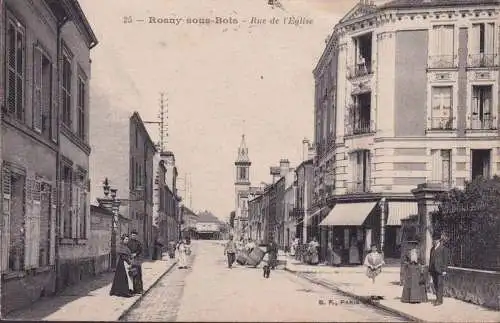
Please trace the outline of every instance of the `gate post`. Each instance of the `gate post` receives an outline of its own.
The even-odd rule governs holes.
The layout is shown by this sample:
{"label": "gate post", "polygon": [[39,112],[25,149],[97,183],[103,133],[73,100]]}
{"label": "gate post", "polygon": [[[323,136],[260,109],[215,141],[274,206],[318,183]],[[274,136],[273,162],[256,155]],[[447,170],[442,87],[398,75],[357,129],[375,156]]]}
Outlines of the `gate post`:
{"label": "gate post", "polygon": [[423,184],[419,184],[416,189],[413,189],[412,192],[417,201],[418,207],[418,223],[421,248],[421,254],[424,258],[425,264],[428,265],[432,243],[432,237],[433,231],[431,213],[438,209],[438,203],[435,198],[437,194],[448,191],[442,185],[438,184],[425,183]]}

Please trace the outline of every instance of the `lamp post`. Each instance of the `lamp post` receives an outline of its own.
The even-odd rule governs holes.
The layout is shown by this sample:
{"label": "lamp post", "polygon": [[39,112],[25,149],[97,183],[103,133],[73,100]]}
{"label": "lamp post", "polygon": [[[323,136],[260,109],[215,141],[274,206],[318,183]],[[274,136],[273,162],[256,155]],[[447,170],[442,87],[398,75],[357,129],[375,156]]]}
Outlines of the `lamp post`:
{"label": "lamp post", "polygon": [[112,212],[111,240],[110,242],[111,248],[111,268],[114,269],[116,268],[116,262],[117,258],[116,255],[116,251],[118,220],[120,201],[117,197],[117,189],[111,188],[107,177],[103,183],[104,199],[100,199],[100,204],[104,207]]}

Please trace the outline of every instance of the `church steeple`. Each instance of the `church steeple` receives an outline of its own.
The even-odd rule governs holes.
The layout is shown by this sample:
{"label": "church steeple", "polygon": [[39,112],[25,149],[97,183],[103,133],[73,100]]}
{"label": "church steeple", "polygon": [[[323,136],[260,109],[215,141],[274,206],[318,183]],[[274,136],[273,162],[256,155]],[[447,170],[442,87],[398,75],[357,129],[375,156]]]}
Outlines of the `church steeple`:
{"label": "church steeple", "polygon": [[248,154],[248,149],[246,145],[245,139],[245,135],[243,133],[240,145],[238,149],[238,156],[236,162],[235,160],[235,165],[242,164],[242,165],[246,164],[250,165],[251,162],[250,161]]}

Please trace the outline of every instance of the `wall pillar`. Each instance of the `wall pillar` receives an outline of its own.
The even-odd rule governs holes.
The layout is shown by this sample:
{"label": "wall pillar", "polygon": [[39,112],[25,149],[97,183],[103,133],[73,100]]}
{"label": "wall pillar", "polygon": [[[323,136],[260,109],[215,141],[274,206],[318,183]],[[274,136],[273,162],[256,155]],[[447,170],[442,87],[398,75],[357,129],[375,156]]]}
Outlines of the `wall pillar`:
{"label": "wall pillar", "polygon": [[425,264],[428,265],[432,243],[432,236],[434,228],[432,226],[432,219],[431,214],[437,209],[439,204],[436,200],[436,195],[448,191],[440,185],[426,183],[418,185],[417,188],[412,190],[412,192],[417,201],[418,207],[418,216],[419,230],[418,234],[420,238],[421,250],[421,254],[424,258]]}

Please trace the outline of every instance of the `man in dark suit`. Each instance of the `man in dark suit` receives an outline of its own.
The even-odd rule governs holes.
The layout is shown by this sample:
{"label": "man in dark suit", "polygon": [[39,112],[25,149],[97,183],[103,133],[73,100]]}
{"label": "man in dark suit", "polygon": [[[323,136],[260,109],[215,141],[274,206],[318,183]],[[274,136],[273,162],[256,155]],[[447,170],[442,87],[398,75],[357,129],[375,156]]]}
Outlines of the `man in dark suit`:
{"label": "man in dark suit", "polygon": [[437,299],[434,305],[438,306],[443,303],[443,299],[444,281],[447,274],[447,270],[449,262],[449,252],[448,248],[444,244],[446,239],[444,234],[440,235],[436,234],[433,237],[433,247],[431,248],[429,264],[429,272],[431,275]]}
{"label": "man in dark suit", "polygon": [[134,270],[134,274],[132,278],[133,282],[133,292],[139,294],[143,293],[142,270],[140,256],[142,253],[142,244],[137,239],[137,230],[132,230],[129,241],[127,245],[130,250],[132,254],[133,263],[132,266]]}

